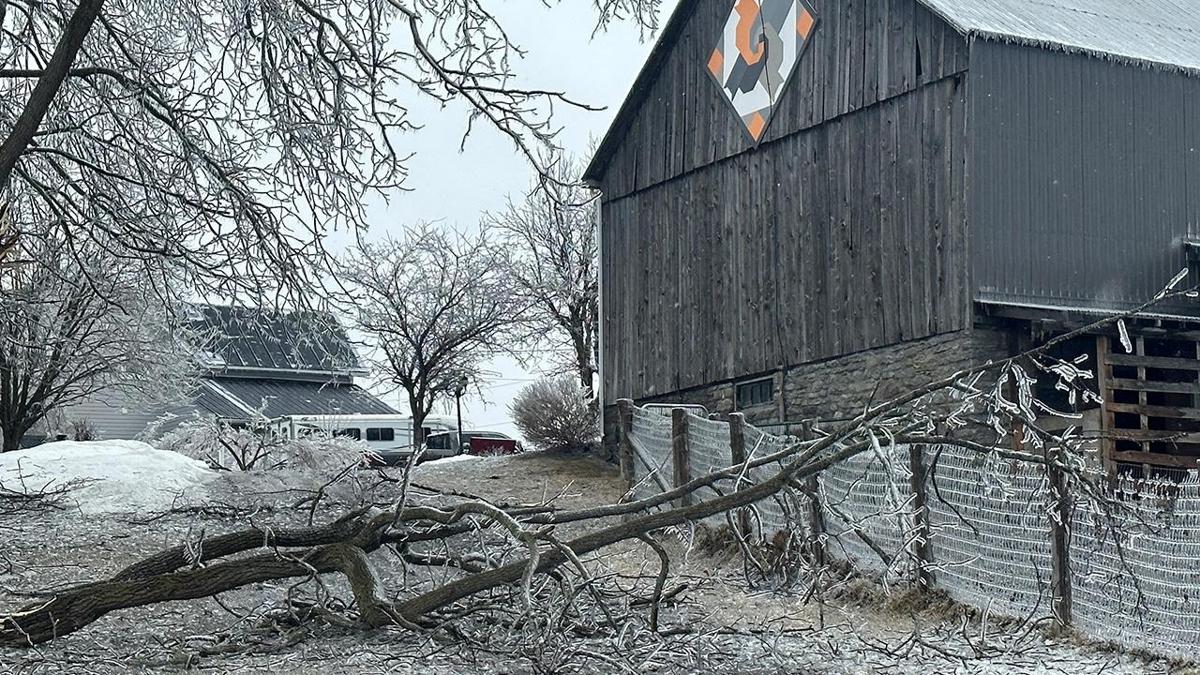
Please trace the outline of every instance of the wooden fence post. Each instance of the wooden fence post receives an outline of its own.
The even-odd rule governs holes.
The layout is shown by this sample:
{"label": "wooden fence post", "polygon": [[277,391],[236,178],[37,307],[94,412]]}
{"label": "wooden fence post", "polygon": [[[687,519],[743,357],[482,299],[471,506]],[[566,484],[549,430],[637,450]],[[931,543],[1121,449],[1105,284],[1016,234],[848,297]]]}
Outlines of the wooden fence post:
{"label": "wooden fence post", "polygon": [[910,487],[913,497],[912,505],[916,539],[913,550],[917,565],[917,576],[920,587],[924,589],[932,589],[934,582],[932,568],[933,563],[930,544],[931,531],[927,507],[927,473],[924,461],[924,446],[914,444],[909,446]]}
{"label": "wooden fence post", "polygon": [[[825,532],[825,528],[822,505],[819,497],[820,491],[819,474],[814,474],[806,480],[806,489],[810,494],[809,501],[809,509],[811,552],[817,569],[824,567],[826,559],[825,547],[821,540]],[[812,439],[812,422],[804,422],[801,426],[799,436],[804,442]]]}
{"label": "wooden fence post", "polygon": [[[745,447],[745,421],[744,414],[736,412],[729,415],[730,448],[731,466],[736,466],[744,463],[747,459]],[[748,508],[738,509],[736,522],[742,538],[746,540],[750,537],[751,525],[751,515]]]}
{"label": "wooden fence post", "polygon": [[633,483],[635,476],[634,458],[631,437],[634,404],[631,399],[619,399],[617,403],[618,409],[618,456],[621,475],[622,479],[629,483]]}
{"label": "wooden fence post", "polygon": [[[674,473],[674,487],[680,487],[691,480],[690,455],[688,444],[688,412],[682,408],[674,408],[672,412],[672,432],[671,436]],[[690,493],[683,496],[680,501],[682,506],[688,506],[694,502]]]}
{"label": "wooden fence post", "polygon": [[1070,518],[1072,507],[1066,475],[1061,469],[1051,463],[1058,460],[1058,453],[1047,448],[1046,452],[1048,480],[1052,499],[1056,499],[1050,520],[1052,542],[1051,563],[1052,612],[1057,624],[1061,627],[1069,626],[1072,621],[1072,596],[1070,562]]}

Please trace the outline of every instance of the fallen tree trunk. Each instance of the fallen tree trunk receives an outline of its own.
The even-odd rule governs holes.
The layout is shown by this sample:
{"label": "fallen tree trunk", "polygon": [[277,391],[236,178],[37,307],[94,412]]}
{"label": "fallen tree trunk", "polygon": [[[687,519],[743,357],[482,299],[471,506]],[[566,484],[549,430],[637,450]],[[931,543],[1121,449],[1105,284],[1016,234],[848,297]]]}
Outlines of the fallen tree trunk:
{"label": "fallen tree trunk", "polygon": [[[256,583],[336,572],[347,575],[363,622],[372,626],[406,622],[419,623],[428,614],[483,591],[513,584],[536,573],[547,573],[581,555],[670,526],[679,525],[760,501],[783,489],[795,475],[807,476],[869,447],[865,441],[844,448],[816,462],[810,451],[766,481],[715,499],[637,517],[560,544],[547,533],[524,529],[514,517],[485,502],[468,502],[449,510],[412,506],[398,512],[354,512],[326,526],[271,531],[259,528],[224,535],[202,543],[193,559],[186,544],[166,550],[122,570],[111,579],[79,586],[59,593],[45,602],[32,604],[15,613],[0,618],[0,646],[35,645],[75,632],[110,612],[160,603],[208,597]],[[434,526],[439,536],[447,537],[464,531],[451,527],[471,515],[480,515],[509,529],[515,538],[530,537],[550,546],[524,559],[458,579],[405,601],[393,608],[383,598],[366,556],[385,543],[408,543],[424,533],[393,529],[396,525],[417,521]],[[305,544],[318,544],[295,552],[266,553],[199,567],[203,562],[261,547],[278,548]],[[179,567],[193,564],[194,568],[180,571]],[[655,504],[660,500],[652,498],[645,503]]]}
{"label": "fallen tree trunk", "polygon": [[17,613],[0,618],[0,645],[11,646],[35,645],[75,632],[111,612],[165,602],[197,599],[214,595],[256,583],[346,570],[346,551],[343,545],[333,545],[309,550],[297,557],[280,557],[273,554],[262,554],[247,558],[219,563],[211,566],[159,575],[150,578],[106,581],[60,593],[48,601],[30,606]]}

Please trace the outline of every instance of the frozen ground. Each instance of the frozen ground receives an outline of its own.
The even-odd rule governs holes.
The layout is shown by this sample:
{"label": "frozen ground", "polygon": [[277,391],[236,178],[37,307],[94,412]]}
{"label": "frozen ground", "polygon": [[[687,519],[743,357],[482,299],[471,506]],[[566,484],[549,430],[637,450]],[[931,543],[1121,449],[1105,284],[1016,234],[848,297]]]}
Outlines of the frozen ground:
{"label": "frozen ground", "polygon": [[[1146,661],[1026,630],[989,625],[986,631],[952,607],[914,609],[900,594],[890,601],[862,588],[820,605],[797,595],[747,587],[736,559],[727,552],[687,551],[682,542],[691,534],[679,531],[670,545],[679,564],[668,587],[686,584],[680,603],[663,614],[664,629],[678,633],[660,653],[639,653],[636,662],[606,640],[580,641],[576,653],[532,652],[516,657],[489,652],[487,644],[469,648],[443,632],[416,634],[401,629],[370,631],[318,620],[290,624],[277,613],[293,584],[286,582],[260,585],[209,599],[132,610],[108,616],[79,633],[35,649],[0,651],[0,672],[30,673],[201,672],[382,673],[718,672],[755,673],[1105,673],[1188,672],[1163,662]],[[132,561],[203,530],[211,535],[253,522],[300,523],[308,514],[292,507],[300,493],[283,483],[263,495],[260,483],[224,480],[208,485],[214,508],[155,514],[139,507],[136,513],[84,512],[74,508],[0,521],[0,612],[29,602],[28,592],[104,577]],[[572,507],[613,501],[622,489],[612,467],[592,459],[529,454],[525,456],[434,462],[419,467],[414,480],[419,490],[451,491],[501,502],[537,502],[554,497]],[[657,559],[640,543],[617,546],[590,561],[594,574],[641,580],[657,571]],[[420,588],[422,579],[402,578],[386,552],[373,557],[390,588]],[[337,579],[330,579],[329,591],[336,596],[349,596]],[[332,518],[340,508],[332,504],[319,515]],[[917,625],[921,639],[911,639]]]}

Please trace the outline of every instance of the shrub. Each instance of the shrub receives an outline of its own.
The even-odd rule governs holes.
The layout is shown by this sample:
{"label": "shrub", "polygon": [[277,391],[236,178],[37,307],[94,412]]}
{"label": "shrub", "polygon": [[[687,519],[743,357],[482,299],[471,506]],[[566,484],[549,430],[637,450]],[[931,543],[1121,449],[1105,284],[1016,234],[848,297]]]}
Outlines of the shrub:
{"label": "shrub", "polygon": [[98,428],[88,419],[83,418],[72,420],[69,424],[69,434],[74,441],[94,441],[101,440],[101,436]]}
{"label": "shrub", "polygon": [[598,409],[590,400],[588,393],[572,377],[564,376],[541,380],[526,387],[518,394],[509,408],[515,423],[525,438],[536,448],[545,450],[588,449],[595,447],[600,435]]}
{"label": "shrub", "polygon": [[370,450],[365,444],[346,437],[334,437],[318,434],[294,440],[268,437],[254,430],[243,428],[235,428],[211,418],[197,418],[186,421],[158,437],[153,443],[157,448],[173,451],[208,463],[213,467],[235,471],[286,469],[329,475],[365,461]]}

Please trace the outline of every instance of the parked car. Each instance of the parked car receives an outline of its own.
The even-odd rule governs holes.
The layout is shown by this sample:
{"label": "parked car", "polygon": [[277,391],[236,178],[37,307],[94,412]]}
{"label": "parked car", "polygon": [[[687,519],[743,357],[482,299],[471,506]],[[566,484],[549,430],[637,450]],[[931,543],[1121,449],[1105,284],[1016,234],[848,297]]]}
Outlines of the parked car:
{"label": "parked car", "polygon": [[463,454],[484,455],[521,453],[523,449],[519,441],[501,432],[470,430],[461,433],[461,445],[451,453],[459,434],[452,431],[431,435],[427,440],[428,449],[430,453],[436,452],[440,456]]}
{"label": "parked car", "polygon": [[[453,447],[455,431],[447,431],[429,435],[426,439],[426,445],[419,461],[427,461],[446,458],[461,454]],[[376,451],[384,465],[393,466],[406,463],[415,450],[411,444]],[[449,440],[445,440],[448,436]]]}

